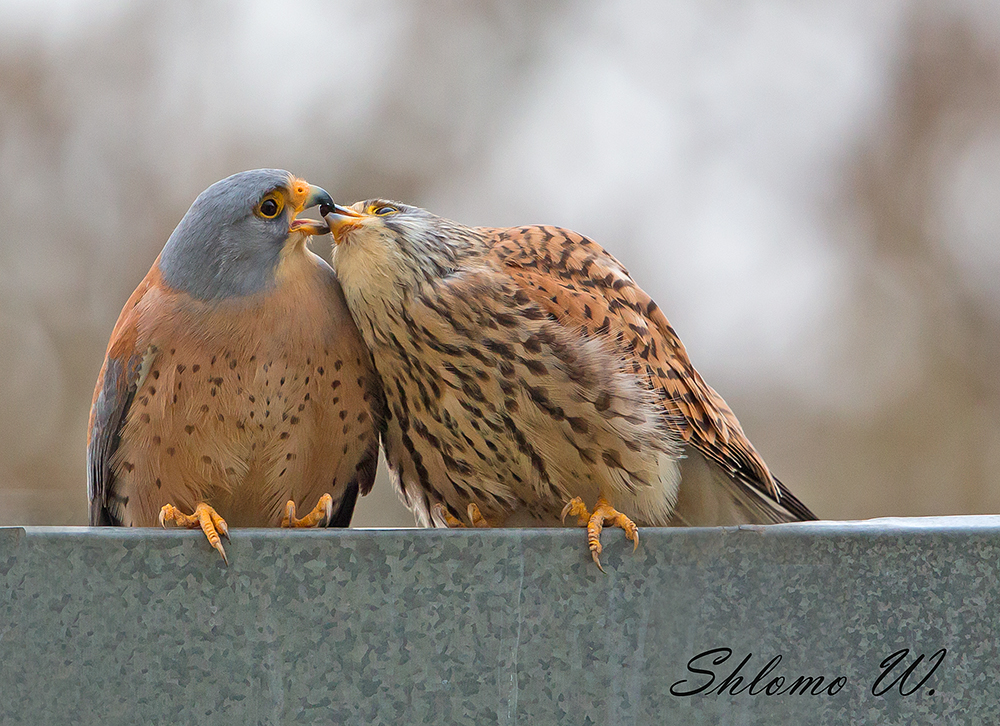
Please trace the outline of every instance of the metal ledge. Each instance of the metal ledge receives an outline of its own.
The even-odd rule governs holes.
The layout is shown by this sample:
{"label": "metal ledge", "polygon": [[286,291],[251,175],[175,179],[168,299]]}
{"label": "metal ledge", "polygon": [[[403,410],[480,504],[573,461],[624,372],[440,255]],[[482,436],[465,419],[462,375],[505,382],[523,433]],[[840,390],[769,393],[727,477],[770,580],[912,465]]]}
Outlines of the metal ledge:
{"label": "metal ledge", "polygon": [[605,532],[604,575],[591,563],[581,530],[352,530],[309,532],[234,529],[227,568],[198,532],[73,528],[0,528],[0,723],[64,723],[613,724],[1000,724],[1000,686],[998,682],[1000,517],[955,517],[710,529],[643,529],[637,554],[616,530]]}

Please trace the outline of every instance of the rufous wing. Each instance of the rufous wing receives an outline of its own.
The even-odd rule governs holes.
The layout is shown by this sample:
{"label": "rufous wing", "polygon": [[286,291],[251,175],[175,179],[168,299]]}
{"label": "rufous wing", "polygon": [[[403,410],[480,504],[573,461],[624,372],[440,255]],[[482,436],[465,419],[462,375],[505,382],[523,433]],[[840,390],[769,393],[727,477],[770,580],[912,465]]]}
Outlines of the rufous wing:
{"label": "rufous wing", "polygon": [[136,307],[151,287],[153,276],[152,270],[128,300],[121,313],[110,338],[105,360],[98,378],[92,402],[88,430],[87,462],[89,511],[89,521],[92,526],[121,526],[125,502],[118,493],[112,464],[114,455],[118,447],[121,430],[144,373],[148,371],[154,351],[138,348],[138,332]]}

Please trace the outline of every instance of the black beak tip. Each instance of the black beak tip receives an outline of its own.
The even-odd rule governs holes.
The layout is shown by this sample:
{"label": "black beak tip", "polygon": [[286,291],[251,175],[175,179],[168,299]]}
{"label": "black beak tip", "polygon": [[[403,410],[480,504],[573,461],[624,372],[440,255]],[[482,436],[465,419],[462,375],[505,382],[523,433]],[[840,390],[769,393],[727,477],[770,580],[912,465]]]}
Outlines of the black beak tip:
{"label": "black beak tip", "polygon": [[334,206],[331,199],[331,204],[324,203],[319,206],[319,213],[322,218],[334,211]]}

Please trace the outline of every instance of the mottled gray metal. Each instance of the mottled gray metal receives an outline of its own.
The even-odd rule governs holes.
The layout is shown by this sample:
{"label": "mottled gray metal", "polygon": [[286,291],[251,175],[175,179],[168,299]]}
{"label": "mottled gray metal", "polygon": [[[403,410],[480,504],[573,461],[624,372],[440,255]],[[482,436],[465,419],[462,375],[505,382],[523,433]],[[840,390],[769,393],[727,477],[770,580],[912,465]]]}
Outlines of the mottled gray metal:
{"label": "mottled gray metal", "polygon": [[[589,560],[582,530],[326,531],[235,530],[227,549],[231,565],[226,568],[200,533],[157,530],[14,528],[0,530],[0,723],[105,723],[572,724],[1000,724],[998,671],[1000,518],[972,517],[716,529],[644,529],[636,555],[619,531],[605,533],[604,575]],[[704,686],[710,676],[689,671],[689,659],[716,647],[732,649],[710,689],[691,696],[671,695]],[[909,648],[880,690],[923,654],[909,678],[878,697],[871,692],[884,658]],[[774,677],[784,676],[783,688],[800,676],[824,676],[821,695],[761,692]],[[742,682],[714,692],[746,656]],[[748,692],[747,683],[778,654],[782,660]],[[847,679],[833,696],[823,690],[838,677]],[[940,664],[919,688],[941,648]],[[708,656],[693,665],[707,670]]]}

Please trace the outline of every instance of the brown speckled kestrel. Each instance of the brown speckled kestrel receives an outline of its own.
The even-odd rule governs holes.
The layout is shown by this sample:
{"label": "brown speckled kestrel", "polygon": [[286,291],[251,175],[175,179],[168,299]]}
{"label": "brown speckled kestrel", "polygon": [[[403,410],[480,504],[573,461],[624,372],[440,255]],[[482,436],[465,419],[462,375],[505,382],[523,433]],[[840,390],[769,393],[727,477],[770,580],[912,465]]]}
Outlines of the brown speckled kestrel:
{"label": "brown speckled kestrel", "polygon": [[[351,318],[331,267],[305,247],[309,236],[328,232],[325,223],[296,217],[303,209],[332,201],[326,192],[278,169],[238,173],[211,186],[197,198],[124,308],[113,331],[91,409],[88,444],[88,481],[91,525],[152,526],[170,521],[201,529],[225,559],[219,535],[227,536],[228,526],[348,526],[357,497],[369,491],[375,475],[383,401],[369,354]],[[294,508],[316,506],[311,513],[298,520]]]}
{"label": "brown speckled kestrel", "polygon": [[816,518],[772,476],[725,401],[701,378],[663,313],[612,256],[583,235],[555,227],[533,226],[508,229],[470,228],[398,202],[375,200],[344,207],[320,207],[336,241],[333,262],[353,316],[374,357],[388,403],[384,448],[398,491],[422,526],[454,524],[467,512],[476,525],[554,525],[572,513],[587,523],[589,545],[597,564],[603,524],[621,526],[637,545],[637,526],[769,523]]}

